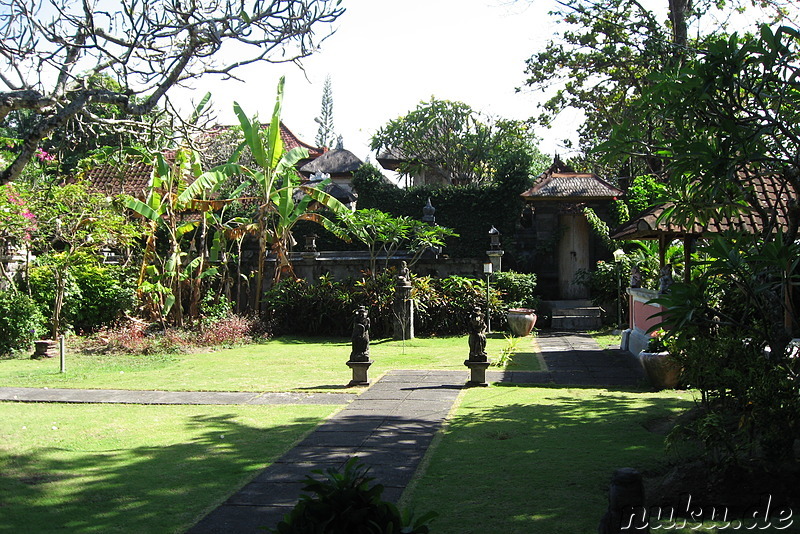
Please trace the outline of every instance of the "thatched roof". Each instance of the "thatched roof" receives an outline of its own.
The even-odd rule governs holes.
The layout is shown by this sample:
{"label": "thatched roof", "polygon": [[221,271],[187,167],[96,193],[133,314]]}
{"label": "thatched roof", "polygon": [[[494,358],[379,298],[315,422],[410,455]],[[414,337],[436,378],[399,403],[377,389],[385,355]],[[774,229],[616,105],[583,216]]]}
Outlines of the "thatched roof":
{"label": "thatched roof", "polygon": [[309,176],[318,172],[326,173],[332,176],[337,175],[344,175],[349,176],[363,165],[363,162],[351,152],[345,149],[335,149],[326,152],[303,166],[299,169],[300,173]]}
{"label": "thatched roof", "polygon": [[531,188],[520,195],[528,202],[551,200],[581,202],[591,200],[609,200],[624,195],[623,191],[615,187],[592,173],[577,173],[570,167],[562,162],[556,155],[550,168],[541,174]]}

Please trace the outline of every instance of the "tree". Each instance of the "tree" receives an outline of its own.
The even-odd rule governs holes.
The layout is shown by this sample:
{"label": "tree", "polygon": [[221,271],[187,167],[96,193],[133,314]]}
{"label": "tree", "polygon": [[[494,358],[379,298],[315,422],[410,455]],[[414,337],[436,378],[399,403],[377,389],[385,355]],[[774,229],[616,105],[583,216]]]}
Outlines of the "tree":
{"label": "tree", "polygon": [[371,149],[388,153],[394,159],[400,160],[399,173],[410,176],[423,176],[426,183],[463,185],[468,184],[488,183],[517,173],[521,168],[526,180],[536,153],[535,140],[526,125],[517,121],[499,120],[490,121],[482,118],[466,103],[433,99],[418,105],[416,109],[380,128],[371,141]]}
{"label": "tree", "polygon": [[[775,239],[780,217],[788,224],[781,239],[787,244],[795,240],[800,222],[800,163],[797,158],[800,135],[795,126],[800,116],[800,30],[783,26],[774,31],[764,24],[758,36],[733,36],[711,40],[697,58],[663,73],[651,76],[652,86],[645,91],[641,100],[633,110],[643,120],[626,122],[615,128],[609,141],[599,146],[598,152],[610,157],[620,154],[644,154],[664,159],[669,181],[660,198],[675,204],[666,214],[679,224],[706,223],[713,219],[722,221],[746,211],[759,219],[763,240]],[[776,186],[776,195],[791,200],[770,208],[757,202],[757,188],[765,177]],[[665,123],[665,127],[657,132],[643,131],[641,125],[654,116]]]}
{"label": "tree", "polygon": [[43,261],[51,269],[56,285],[55,298],[52,309],[51,333],[54,340],[62,331],[62,311],[70,268],[81,252],[96,252],[105,246],[124,247],[137,235],[135,229],[106,195],[92,192],[82,182],[48,188],[37,188],[30,203],[31,210],[36,216],[37,228],[31,247],[38,253],[48,254]]}
{"label": "tree", "polygon": [[[296,147],[285,153],[280,135],[280,120],[284,91],[285,78],[281,77],[278,86],[276,101],[269,127],[264,130],[257,120],[250,120],[238,104],[234,102],[234,110],[239,120],[245,140],[222,171],[228,175],[244,175],[248,181],[258,188],[258,212],[249,230],[258,235],[260,248],[255,293],[255,308],[260,309],[262,296],[267,248],[272,250],[276,258],[276,264],[273,283],[278,282],[283,274],[293,274],[288,255],[293,240],[292,230],[299,221],[306,220],[319,224],[338,235],[343,236],[338,226],[325,216],[321,211],[326,208],[335,214],[348,212],[348,208],[322,190],[329,182],[324,181],[311,185],[300,185],[300,178],[295,169],[297,162],[309,156],[306,148]],[[235,163],[245,147],[249,148],[254,163],[251,167]]]}
{"label": "tree", "polygon": [[367,245],[370,255],[370,274],[374,280],[377,275],[377,255],[382,252],[385,258],[384,269],[388,268],[389,262],[399,249],[405,246],[412,252],[412,256],[409,260],[409,267],[413,267],[428,249],[444,247],[446,237],[457,237],[458,235],[450,229],[436,225],[431,225],[411,218],[407,216],[394,216],[376,209],[358,210],[351,214],[347,213],[343,218],[349,231],[360,241]]}
{"label": "tree", "polygon": [[[197,221],[184,219],[187,212],[203,208],[202,203],[203,189],[210,181],[217,182],[223,175],[217,171],[203,173],[198,152],[185,148],[179,148],[169,160],[164,154],[141,153],[143,160],[154,167],[144,201],[129,196],[124,198],[124,205],[144,219],[146,225],[144,250],[137,287],[138,295],[146,310],[157,317],[162,322],[171,313],[177,325],[182,326],[184,321],[183,298],[183,281],[192,280],[193,302],[199,302],[199,288],[194,282],[216,273],[215,269],[206,270],[205,245],[201,239],[199,255],[187,260],[181,245],[182,238],[194,232],[198,225]],[[158,257],[156,245],[159,235],[166,235],[168,242],[168,253],[165,258]],[[196,268],[196,276],[192,278],[192,272]],[[191,179],[193,188],[188,184]]]}
{"label": "tree", "polygon": [[[597,151],[606,154],[650,154],[664,159],[667,182],[661,191],[662,201],[671,201],[663,217],[675,225],[708,227],[708,222],[729,223],[729,232],[702,240],[697,249],[699,261],[691,283],[677,283],[655,301],[664,306],[663,319],[674,340],[670,351],[680,362],[689,385],[701,390],[704,411],[693,427],[710,452],[726,460],[741,461],[740,455],[778,461],[781,466],[796,459],[792,446],[798,435],[798,382],[800,367],[789,346],[800,329],[797,319],[795,290],[800,284],[800,248],[797,243],[800,189],[800,162],[796,159],[800,136],[796,127],[800,113],[800,34],[797,28],[761,26],[759,35],[719,37],[708,41],[705,50],[661,74],[654,74],[635,109],[645,124],[650,116],[658,116],[665,126],[653,135],[634,122],[621,125]],[[743,229],[737,225],[740,216],[757,222]]]}
{"label": "tree", "polygon": [[[526,87],[550,94],[540,108],[541,112],[536,121],[548,127],[558,114],[568,108],[581,110],[586,117],[579,131],[579,148],[587,153],[597,144],[606,140],[611,130],[627,122],[642,121],[631,108],[649,84],[648,74],[660,71],[692,58],[695,50],[708,38],[707,28],[717,29],[724,26],[700,23],[703,16],[718,8],[705,0],[692,3],[685,0],[668,0],[669,24],[662,23],[659,14],[636,0],[603,0],[599,2],[567,0],[551,13],[567,26],[540,51],[531,56],[526,65]],[[622,175],[633,176],[650,172],[660,172],[661,158],[623,156],[616,160],[605,159],[603,163]],[[775,19],[784,16],[786,7],[778,2],[767,2],[765,6]],[[656,132],[662,126],[657,117],[652,115],[644,126]],[[745,2],[738,2],[733,4],[719,3],[719,9],[728,9],[729,14]],[[690,33],[697,35],[692,40],[688,37]]]}
{"label": "tree", "polygon": [[[0,0],[0,83],[5,89],[0,95],[0,124],[4,124],[12,111],[29,110],[33,115],[32,125],[17,148],[17,157],[0,172],[0,185],[17,178],[34,155],[41,141],[72,120],[87,124],[100,121],[112,126],[121,126],[112,118],[104,120],[90,112],[90,104],[103,104],[116,107],[126,115],[137,117],[152,112],[161,101],[168,102],[167,92],[174,86],[207,74],[235,78],[238,67],[261,62],[281,63],[297,61],[313,53],[319,41],[315,32],[320,25],[334,22],[344,11],[339,0],[274,0],[270,2],[226,0],[155,0],[147,2],[124,0],[117,11],[105,11],[94,1]],[[106,76],[119,85],[119,89],[93,86],[88,81],[97,76]],[[227,62],[221,59],[228,50],[236,50]]]}
{"label": "tree", "polygon": [[[300,178],[295,169],[296,163],[309,156],[306,148],[297,147],[284,153],[279,131],[284,79],[279,82],[278,97],[272,119],[266,134],[262,137],[260,124],[256,121],[250,121],[236,103],[235,110],[245,135],[246,142],[258,166],[253,168],[239,167],[237,172],[245,174],[260,189],[259,210],[256,218],[257,234],[259,238],[260,248],[256,287],[256,309],[260,309],[267,246],[275,253],[276,263],[273,283],[277,282],[283,274],[292,274],[292,268],[288,256],[293,241],[292,230],[298,221],[305,220],[315,222],[334,232],[338,232],[338,228],[318,210],[322,207],[329,207],[334,213],[348,211],[345,206],[322,190],[327,183],[323,181],[312,186],[299,185]],[[295,191],[301,194],[300,201],[295,200]]]}
{"label": "tree", "polygon": [[330,74],[325,79],[323,90],[321,105],[321,111],[320,116],[314,119],[319,125],[318,133],[315,139],[317,146],[330,148],[336,136],[334,132],[333,117],[333,101]]}

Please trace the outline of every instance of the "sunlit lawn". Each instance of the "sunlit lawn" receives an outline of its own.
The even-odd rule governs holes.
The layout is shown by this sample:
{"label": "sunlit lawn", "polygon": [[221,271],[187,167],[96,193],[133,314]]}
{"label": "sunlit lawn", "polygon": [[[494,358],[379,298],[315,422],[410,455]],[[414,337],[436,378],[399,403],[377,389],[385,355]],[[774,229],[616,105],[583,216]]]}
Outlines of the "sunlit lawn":
{"label": "sunlit lawn", "polygon": [[432,450],[427,470],[404,500],[419,512],[434,510],[440,514],[431,528],[438,534],[460,534],[493,532],[512,533],[570,534],[595,532],[607,505],[607,488],[612,472],[619,467],[652,468],[664,460],[664,436],[650,432],[642,425],[649,420],[674,414],[692,405],[691,396],[685,392],[635,393],[597,389],[494,386],[467,390],[437,447]]}
{"label": "sunlit lawn", "polygon": [[[67,373],[60,374],[58,359],[32,360],[26,357],[0,360],[0,386],[52,387],[150,390],[257,391],[319,390],[358,391],[344,388],[351,378],[351,371],[346,365],[351,349],[350,340],[283,337],[260,344],[193,354],[144,355],[113,355],[68,353],[66,357]],[[463,363],[469,352],[467,336],[440,338],[418,338],[406,341],[380,340],[371,342],[371,356],[375,362],[368,372],[375,379],[390,369],[438,369],[467,371]],[[512,368],[537,370],[537,363],[531,348],[532,338],[524,338],[518,345],[517,364]],[[496,358],[507,342],[499,333],[488,338],[487,348],[490,358]]]}
{"label": "sunlit lawn", "polygon": [[79,405],[0,403],[0,532],[163,533],[183,531],[256,475],[338,407],[332,406],[188,406]]}

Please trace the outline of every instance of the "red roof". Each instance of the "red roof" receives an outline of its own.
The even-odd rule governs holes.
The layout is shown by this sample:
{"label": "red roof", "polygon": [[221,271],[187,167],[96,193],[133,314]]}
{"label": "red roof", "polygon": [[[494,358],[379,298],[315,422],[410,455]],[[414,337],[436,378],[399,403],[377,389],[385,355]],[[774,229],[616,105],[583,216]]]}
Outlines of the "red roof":
{"label": "red roof", "polygon": [[[301,140],[281,121],[280,126],[280,134],[286,151],[290,150],[297,147],[306,148],[309,152],[310,158],[315,158],[321,155],[325,152],[325,148],[316,147]],[[216,125],[199,135],[197,140],[201,143],[209,141],[221,133],[236,127],[225,125]],[[269,124],[264,124],[261,129],[269,128]]]}
{"label": "red roof", "polygon": [[[789,212],[790,196],[785,184],[778,176],[757,174],[751,171],[739,171],[739,180],[751,184],[754,197],[750,208],[734,216],[720,220],[716,219],[709,220],[706,225],[695,223],[689,228],[661,218],[664,210],[673,206],[669,204],[652,207],[614,231],[610,238],[623,240],[636,239],[653,239],[663,235],[668,235],[680,237],[689,236],[697,237],[725,232],[730,230],[751,234],[759,234],[765,230],[765,223],[775,225],[774,230],[779,228],[785,230],[788,226],[787,216]],[[762,214],[766,214],[766,221]]]}
{"label": "red roof", "polygon": [[[134,162],[121,167],[108,164],[98,166],[86,172],[85,177],[92,185],[94,189],[110,195],[114,195],[123,193],[142,198],[146,195],[152,171],[152,166],[144,163]],[[313,146],[302,141],[281,122],[280,127],[281,138],[287,151],[299,146],[308,149],[310,157],[299,162],[298,167],[325,153],[325,149]],[[202,133],[199,140],[200,145],[211,141],[222,132],[229,130],[232,126],[221,126],[217,125]],[[168,159],[174,155],[174,151],[164,151]],[[263,129],[269,126],[263,124]]]}

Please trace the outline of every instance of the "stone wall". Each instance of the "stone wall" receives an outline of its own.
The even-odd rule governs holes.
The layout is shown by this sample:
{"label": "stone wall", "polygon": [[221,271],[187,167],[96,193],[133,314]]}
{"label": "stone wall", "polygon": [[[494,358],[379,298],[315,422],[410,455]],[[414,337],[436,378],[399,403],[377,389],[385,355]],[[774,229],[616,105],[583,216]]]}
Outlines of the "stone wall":
{"label": "stone wall", "polygon": [[[335,280],[341,280],[349,278],[359,278],[363,276],[363,272],[369,269],[369,254],[365,252],[321,252],[317,253],[297,253],[291,255],[295,273],[305,280],[312,281],[327,273]],[[483,262],[476,259],[451,258],[441,257],[439,258],[423,258],[413,266],[412,271],[415,275],[426,276],[445,277],[450,275],[469,276],[483,276]],[[390,259],[389,266],[399,266],[402,260],[409,261],[410,257],[406,254],[400,254]],[[380,269],[386,263],[385,257],[380,257],[377,263]]]}
{"label": "stone wall", "polygon": [[12,282],[12,280],[18,279],[22,274],[25,268],[26,257],[23,253],[15,252],[13,253],[0,255],[0,290],[4,290],[8,289]]}
{"label": "stone wall", "polygon": [[661,318],[654,315],[663,311],[663,306],[656,304],[647,303],[658,296],[657,291],[641,288],[628,288],[630,317],[628,329],[623,332],[621,345],[621,349],[637,354],[646,348],[651,336],[647,333],[650,328],[660,324]]}

